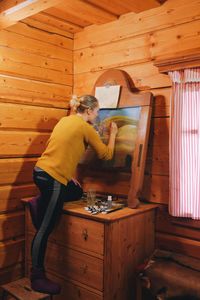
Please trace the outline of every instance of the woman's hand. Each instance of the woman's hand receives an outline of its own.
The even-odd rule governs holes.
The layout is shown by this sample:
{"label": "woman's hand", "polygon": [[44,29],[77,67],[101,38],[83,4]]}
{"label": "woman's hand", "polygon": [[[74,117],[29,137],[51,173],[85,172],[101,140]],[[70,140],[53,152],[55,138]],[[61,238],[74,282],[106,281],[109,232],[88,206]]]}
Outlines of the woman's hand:
{"label": "woman's hand", "polygon": [[73,178],[71,178],[71,182],[72,180],[76,186],[77,185],[81,187],[81,185],[77,179]]}
{"label": "woman's hand", "polygon": [[118,128],[116,123],[115,122],[111,122],[110,127],[110,135],[115,135],[115,137],[118,131]]}

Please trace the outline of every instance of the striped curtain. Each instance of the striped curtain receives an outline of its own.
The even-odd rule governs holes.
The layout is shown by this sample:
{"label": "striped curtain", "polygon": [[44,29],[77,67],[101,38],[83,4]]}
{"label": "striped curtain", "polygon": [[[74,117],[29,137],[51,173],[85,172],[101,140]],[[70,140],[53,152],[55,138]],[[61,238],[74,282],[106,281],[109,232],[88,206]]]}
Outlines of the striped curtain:
{"label": "striped curtain", "polygon": [[171,78],[173,83],[173,87],[171,111],[171,126],[170,149],[170,192],[169,213],[174,216],[179,217],[186,217],[194,219],[200,219],[200,68],[195,68],[193,69],[188,69],[169,72]]}

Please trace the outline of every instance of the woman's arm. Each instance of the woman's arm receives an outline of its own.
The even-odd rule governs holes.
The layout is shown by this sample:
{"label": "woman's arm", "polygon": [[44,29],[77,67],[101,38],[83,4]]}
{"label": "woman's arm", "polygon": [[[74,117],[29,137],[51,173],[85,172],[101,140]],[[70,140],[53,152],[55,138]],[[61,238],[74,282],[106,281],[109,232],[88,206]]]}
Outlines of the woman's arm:
{"label": "woman's arm", "polygon": [[112,122],[110,126],[110,133],[108,143],[107,145],[103,143],[101,139],[94,128],[90,125],[88,125],[88,135],[86,141],[95,151],[100,159],[104,159],[107,160],[112,159],[113,155],[114,148],[115,144],[116,135],[118,131],[118,127],[117,127],[116,123]]}
{"label": "woman's arm", "polygon": [[110,134],[109,138],[108,147],[113,151],[114,149],[116,136],[118,131],[118,128],[115,122],[112,122],[110,126]]}

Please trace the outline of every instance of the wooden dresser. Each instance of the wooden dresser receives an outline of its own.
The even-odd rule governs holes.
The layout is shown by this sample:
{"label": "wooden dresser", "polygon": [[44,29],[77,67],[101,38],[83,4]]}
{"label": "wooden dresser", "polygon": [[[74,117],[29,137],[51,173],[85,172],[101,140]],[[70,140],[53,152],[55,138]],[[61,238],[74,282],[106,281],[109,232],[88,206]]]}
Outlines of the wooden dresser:
{"label": "wooden dresser", "polygon": [[[62,293],[54,299],[73,300],[134,300],[134,279],[136,267],[140,263],[154,251],[154,233],[155,205],[149,204],[143,204],[140,208],[136,209],[125,208],[121,210],[105,215],[91,215],[84,210],[84,203],[80,201],[65,204],[62,217],[56,228],[49,238],[48,247],[46,258],[46,269],[49,277],[62,284]],[[28,207],[26,209],[26,272],[29,273],[30,267],[30,249],[31,243],[34,233],[34,229],[31,223]]]}

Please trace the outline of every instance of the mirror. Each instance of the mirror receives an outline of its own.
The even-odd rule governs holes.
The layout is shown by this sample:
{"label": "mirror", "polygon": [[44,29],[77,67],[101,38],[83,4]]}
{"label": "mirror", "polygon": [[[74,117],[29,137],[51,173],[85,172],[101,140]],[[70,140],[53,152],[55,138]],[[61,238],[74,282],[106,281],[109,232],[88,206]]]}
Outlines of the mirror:
{"label": "mirror", "polygon": [[108,85],[120,85],[120,94],[117,108],[111,109],[101,109],[100,113],[95,125],[103,141],[107,141],[109,123],[114,120],[117,124],[119,129],[116,141],[116,145],[113,159],[107,162],[98,160],[92,150],[88,149],[79,166],[79,178],[82,182],[84,190],[91,187],[100,193],[106,193],[113,194],[127,198],[127,203],[129,207],[134,208],[140,195],[143,181],[146,156],[152,107],[152,101],[153,97],[150,92],[145,93],[141,93],[136,90],[128,74],[121,70],[108,70],[99,77],[94,87],[93,94],[95,94],[95,88]]}

